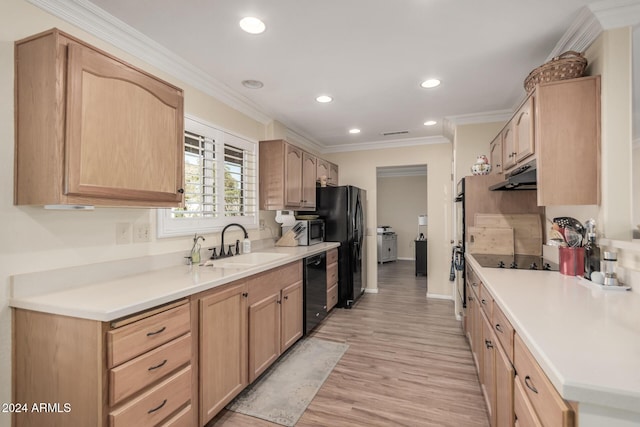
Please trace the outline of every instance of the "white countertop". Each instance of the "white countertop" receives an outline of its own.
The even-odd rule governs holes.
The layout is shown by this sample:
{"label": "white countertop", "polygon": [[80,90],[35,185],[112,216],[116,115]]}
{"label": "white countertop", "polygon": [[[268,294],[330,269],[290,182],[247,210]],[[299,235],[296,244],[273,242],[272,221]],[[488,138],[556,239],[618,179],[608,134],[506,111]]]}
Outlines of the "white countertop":
{"label": "white countertop", "polygon": [[478,275],[550,380],[564,399],[640,413],[640,295],[634,292],[614,291],[605,291],[580,284],[578,278],[563,275],[558,272],[481,268],[472,256],[467,255],[466,259]]}
{"label": "white countertop", "polygon": [[287,254],[283,258],[250,267],[230,268],[215,267],[225,263],[225,259],[214,261],[214,267],[180,265],[152,270],[115,279],[101,281],[97,279],[94,283],[20,296],[13,294],[8,303],[12,307],[100,321],[110,321],[203,291],[317,254],[339,246],[339,243],[325,242],[313,246],[275,247],[259,251]]}

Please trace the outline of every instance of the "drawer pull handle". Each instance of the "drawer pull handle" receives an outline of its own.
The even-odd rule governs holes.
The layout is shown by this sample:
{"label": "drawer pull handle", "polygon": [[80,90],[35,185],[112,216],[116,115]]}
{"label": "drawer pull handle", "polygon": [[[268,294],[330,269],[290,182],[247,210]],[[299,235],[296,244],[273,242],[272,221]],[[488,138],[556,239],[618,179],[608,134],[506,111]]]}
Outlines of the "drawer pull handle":
{"label": "drawer pull handle", "polygon": [[160,368],[166,364],[168,360],[166,358],[164,361],[159,364],[148,368],[148,371],[152,371]]}
{"label": "drawer pull handle", "polygon": [[242,295],[243,297],[247,298],[248,297],[248,293],[247,292],[243,292]]}
{"label": "drawer pull handle", "polygon": [[284,296],[284,299],[287,300],[288,300],[288,296]]}
{"label": "drawer pull handle", "polygon": [[486,339],[485,340],[485,344],[487,349],[493,348],[493,345],[491,341]]}
{"label": "drawer pull handle", "polygon": [[158,330],[154,332],[149,332],[146,334],[148,337],[162,333],[166,328],[164,325],[163,327]]}
{"label": "drawer pull handle", "polygon": [[486,300],[484,299],[482,299],[481,302],[483,305],[486,305]]}
{"label": "drawer pull handle", "polygon": [[162,403],[159,406],[148,411],[148,414],[150,414],[157,411],[163,407],[167,402],[167,399],[164,399]]}
{"label": "drawer pull handle", "polygon": [[499,332],[503,333],[503,331],[502,327],[499,323],[495,325],[495,329]]}
{"label": "drawer pull handle", "polygon": [[525,385],[531,390],[535,393],[538,394],[538,390],[532,385],[532,382],[530,376],[526,376],[525,379]]}

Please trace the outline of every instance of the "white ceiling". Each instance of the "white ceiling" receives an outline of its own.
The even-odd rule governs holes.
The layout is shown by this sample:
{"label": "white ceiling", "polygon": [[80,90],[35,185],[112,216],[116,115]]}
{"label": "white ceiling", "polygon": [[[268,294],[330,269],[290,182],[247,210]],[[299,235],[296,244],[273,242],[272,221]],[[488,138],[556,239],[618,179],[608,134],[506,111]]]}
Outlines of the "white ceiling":
{"label": "white ceiling", "polygon": [[[347,145],[443,136],[443,122],[459,116],[497,114],[503,116],[512,110],[525,94],[522,83],[532,69],[544,62],[589,0],[327,0],[323,1],[295,0],[92,0],[94,4],[181,57],[261,113],[278,121],[328,151]],[[267,29],[262,35],[251,35],[239,30],[238,21],[245,16],[257,16],[266,23]],[[431,76],[440,79],[443,85],[434,89],[422,89],[420,83]],[[264,81],[263,89],[250,90],[240,84],[245,78]],[[328,104],[316,103],[315,96],[329,93],[335,100]],[[401,136],[384,136],[380,134],[395,131],[409,131]],[[363,130],[359,135],[347,134],[352,126]],[[428,119],[439,123],[431,128],[422,125]]]}

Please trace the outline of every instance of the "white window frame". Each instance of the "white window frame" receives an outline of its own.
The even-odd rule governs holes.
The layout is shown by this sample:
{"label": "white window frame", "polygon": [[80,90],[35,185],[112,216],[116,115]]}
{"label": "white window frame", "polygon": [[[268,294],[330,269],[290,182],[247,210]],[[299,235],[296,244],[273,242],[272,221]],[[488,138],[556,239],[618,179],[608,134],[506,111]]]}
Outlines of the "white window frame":
{"label": "white window frame", "polygon": [[172,218],[172,209],[157,209],[157,237],[161,238],[191,235],[195,233],[208,234],[221,231],[228,223],[238,223],[249,229],[257,229],[259,211],[258,210],[258,142],[242,136],[237,135],[197,118],[185,116],[185,131],[213,139],[216,143],[216,157],[218,164],[216,171],[217,176],[215,182],[217,194],[224,194],[224,148],[225,144],[253,152],[255,161],[254,170],[254,175],[251,179],[255,198],[251,203],[254,207],[253,215],[239,216],[225,216],[223,207],[224,197],[222,197],[217,211],[221,213],[217,217],[181,218]]}

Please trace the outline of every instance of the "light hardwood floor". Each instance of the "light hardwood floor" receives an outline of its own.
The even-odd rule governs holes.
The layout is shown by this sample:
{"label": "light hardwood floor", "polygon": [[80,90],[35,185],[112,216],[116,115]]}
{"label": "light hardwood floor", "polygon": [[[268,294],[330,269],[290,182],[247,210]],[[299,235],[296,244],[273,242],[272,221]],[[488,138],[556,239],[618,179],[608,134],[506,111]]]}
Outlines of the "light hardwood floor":
{"label": "light hardwood floor", "polygon": [[[315,337],[349,343],[349,348],[297,423],[296,427],[319,426],[488,426],[487,413],[470,351],[459,322],[454,319],[452,301],[425,299],[427,278],[414,276],[414,261],[399,261],[378,265],[379,294],[364,294],[352,310],[334,309],[328,318],[311,334]],[[224,410],[207,427],[273,426],[277,425],[276,424]]]}

